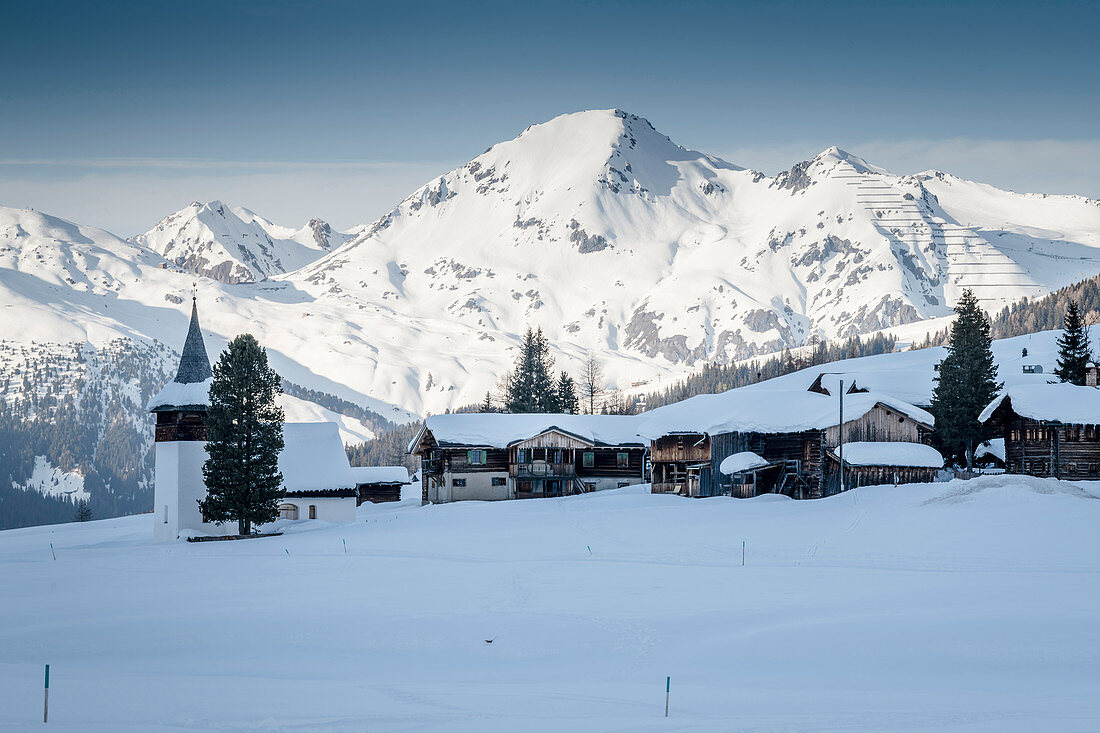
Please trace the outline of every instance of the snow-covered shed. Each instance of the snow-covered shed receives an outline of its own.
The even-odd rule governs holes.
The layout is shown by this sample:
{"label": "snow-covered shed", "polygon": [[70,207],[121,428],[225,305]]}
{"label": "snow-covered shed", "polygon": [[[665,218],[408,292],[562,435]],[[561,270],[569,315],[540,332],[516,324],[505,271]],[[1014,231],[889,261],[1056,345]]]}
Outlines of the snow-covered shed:
{"label": "snow-covered shed", "polygon": [[[827,453],[829,459],[839,467],[842,455],[846,487],[870,485],[927,482],[933,481],[945,462],[942,456],[934,447],[918,443],[885,441],[881,442],[860,441],[829,449]],[[839,470],[830,472],[830,480],[839,484]]]}
{"label": "snow-covered shed", "polygon": [[719,472],[725,476],[729,476],[731,496],[738,498],[750,498],[757,495],[759,484],[767,482],[775,483],[773,474],[782,469],[780,464],[774,463],[751,451],[744,451],[725,457],[719,465]]}
{"label": "snow-covered shed", "polygon": [[287,495],[279,506],[280,515],[286,519],[316,519],[334,522],[354,522],[357,503],[357,477],[349,464],[337,423],[317,422],[287,423],[283,425],[284,447],[279,455],[278,463]]}
{"label": "snow-covered shed", "polygon": [[469,500],[494,500],[559,496],[644,483],[647,439],[638,433],[639,418],[633,416],[546,414],[473,413],[430,416],[407,449],[421,458],[422,501],[429,503]]}
{"label": "snow-covered shed", "polygon": [[653,491],[703,496],[731,493],[731,483],[719,469],[722,459],[748,450],[781,467],[765,482],[757,482],[757,491],[773,491],[804,499],[822,496],[828,491],[826,450],[840,442],[881,441],[921,442],[931,432],[934,420],[927,411],[894,397],[846,384],[843,393],[843,422],[840,415],[841,393],[838,380],[829,375],[819,375],[808,388],[790,388],[765,382],[712,395],[701,395],[640,415],[639,432],[652,438]]}
{"label": "snow-covered shed", "polygon": [[1061,383],[1016,384],[1007,388],[981,412],[979,419],[995,429],[998,437],[1004,440],[1004,461],[1009,472],[1068,479],[1100,479],[1100,390],[1093,387]]}
{"label": "snow-covered shed", "polygon": [[357,504],[367,502],[376,503],[396,501],[400,501],[402,488],[411,482],[408,471],[404,466],[368,466],[356,467],[351,468],[356,481],[357,497]]}

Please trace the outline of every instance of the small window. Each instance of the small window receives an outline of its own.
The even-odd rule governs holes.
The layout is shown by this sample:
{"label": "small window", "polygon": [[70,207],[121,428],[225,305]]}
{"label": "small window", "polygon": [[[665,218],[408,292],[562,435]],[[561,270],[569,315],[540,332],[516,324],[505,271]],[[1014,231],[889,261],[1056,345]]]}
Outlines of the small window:
{"label": "small window", "polygon": [[582,452],[582,467],[588,468],[592,468],[594,465],[594,452]]}
{"label": "small window", "polygon": [[471,465],[485,465],[486,461],[486,451],[482,450],[469,450],[467,453],[467,462]]}
{"label": "small window", "polygon": [[629,463],[629,454],[626,452],[618,452],[616,458],[616,464],[618,468],[624,468],[628,467]]}
{"label": "small window", "polygon": [[298,520],[298,508],[295,504],[285,503],[278,507],[279,514],[283,519],[294,520]]}
{"label": "small window", "polygon": [[309,505],[308,511],[309,519],[316,519],[317,517],[316,509],[316,505]]}
{"label": "small window", "polygon": [[630,486],[629,482],[625,482],[621,481],[619,482],[618,483],[618,488],[622,488]]}
{"label": "small window", "polygon": [[502,486],[506,485],[506,479],[503,477],[493,477],[491,480],[491,485],[495,487],[498,486]]}
{"label": "small window", "polygon": [[516,463],[523,464],[527,462],[527,454],[526,449],[517,449],[516,456]]}
{"label": "small window", "polygon": [[452,487],[466,487],[466,478],[452,478]]}

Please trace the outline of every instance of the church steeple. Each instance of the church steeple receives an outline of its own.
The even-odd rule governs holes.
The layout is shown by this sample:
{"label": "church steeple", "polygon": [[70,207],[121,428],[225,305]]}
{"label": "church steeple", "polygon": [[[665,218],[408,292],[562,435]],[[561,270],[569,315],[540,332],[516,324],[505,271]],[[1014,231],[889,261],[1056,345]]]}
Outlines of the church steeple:
{"label": "church steeple", "polygon": [[192,310],[189,329],[185,341],[178,369],[174,382],[182,384],[189,384],[203,382],[212,377],[212,372],[202,336],[197,311],[197,299],[193,297]]}

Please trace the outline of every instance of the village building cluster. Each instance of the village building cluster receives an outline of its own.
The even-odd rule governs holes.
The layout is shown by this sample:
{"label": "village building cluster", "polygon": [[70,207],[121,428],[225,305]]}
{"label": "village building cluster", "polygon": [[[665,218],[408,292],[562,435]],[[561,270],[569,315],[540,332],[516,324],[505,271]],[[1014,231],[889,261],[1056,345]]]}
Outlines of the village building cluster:
{"label": "village building cluster", "polygon": [[[851,376],[821,372],[805,390],[766,382],[717,394],[701,395],[634,416],[558,414],[459,413],[429,416],[407,448],[420,459],[419,481],[422,504],[557,497],[649,483],[653,492],[695,497],[726,496],[748,498],[774,492],[798,499],[822,498],[856,486],[934,481],[944,470],[944,459],[931,445],[935,419],[926,409],[877,390],[872,392]],[[1007,387],[978,418],[998,436],[977,449],[977,463],[1028,475],[1068,479],[1100,479],[1100,369],[1090,363],[1087,386],[1037,381]],[[233,528],[206,521],[198,507],[206,492],[202,469],[206,456],[206,414],[212,373],[195,305],[176,376],[147,406],[155,416],[155,539],[168,541],[183,536],[229,534]],[[405,467],[351,467],[335,423],[284,423],[284,447],[277,460],[287,494],[278,508],[281,519],[350,522],[363,502],[397,501],[410,479]]]}

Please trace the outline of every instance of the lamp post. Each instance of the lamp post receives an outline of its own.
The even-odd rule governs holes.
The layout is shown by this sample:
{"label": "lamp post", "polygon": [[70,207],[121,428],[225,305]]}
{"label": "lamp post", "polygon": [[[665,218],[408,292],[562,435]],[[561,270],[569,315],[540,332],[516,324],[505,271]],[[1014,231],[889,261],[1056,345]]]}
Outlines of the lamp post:
{"label": "lamp post", "polygon": [[844,421],[843,414],[844,386],[844,382],[841,378],[839,381],[839,412],[838,435],[838,456],[840,476],[840,492],[845,492],[844,471],[843,448],[844,441],[843,428]]}

